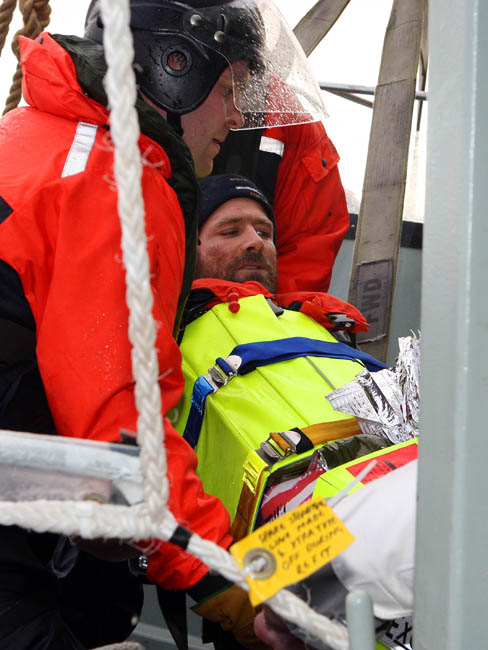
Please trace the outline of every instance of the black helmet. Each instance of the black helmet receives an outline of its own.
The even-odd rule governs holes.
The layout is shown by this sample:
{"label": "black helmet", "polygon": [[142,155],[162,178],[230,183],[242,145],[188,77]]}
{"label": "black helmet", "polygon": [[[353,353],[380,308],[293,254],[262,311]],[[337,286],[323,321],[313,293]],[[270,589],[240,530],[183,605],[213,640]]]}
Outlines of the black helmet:
{"label": "black helmet", "polygon": [[[242,114],[245,128],[260,128],[317,121],[326,116],[319,86],[312,73],[305,55],[295,36],[272,0],[190,0],[178,2],[174,0],[130,0],[131,22],[134,44],[137,81],[142,92],[159,107],[166,111],[176,125],[178,116],[193,110],[203,103],[226,67],[237,61],[246,61],[250,74],[241,85],[242,78],[233,78],[235,106]],[[92,0],[86,18],[85,35],[98,43],[103,42],[103,26],[100,16],[99,0]]]}
{"label": "black helmet", "polygon": [[[221,74],[228,65],[238,60],[247,62],[251,72],[256,72],[264,65],[260,56],[264,40],[264,27],[258,11],[252,2],[246,3],[229,0],[189,0],[185,2],[170,0],[130,0],[131,22],[135,54],[134,60],[138,85],[143,93],[158,106],[168,112],[181,115],[194,110],[205,100]],[[92,0],[88,10],[85,26],[85,36],[99,43],[103,41],[103,26],[100,14],[99,0]]]}

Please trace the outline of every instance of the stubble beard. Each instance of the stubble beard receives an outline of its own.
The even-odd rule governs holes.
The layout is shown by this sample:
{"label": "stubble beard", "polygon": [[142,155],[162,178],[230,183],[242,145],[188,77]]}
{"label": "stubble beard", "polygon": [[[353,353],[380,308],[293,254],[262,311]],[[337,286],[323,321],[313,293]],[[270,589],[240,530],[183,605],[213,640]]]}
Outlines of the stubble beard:
{"label": "stubble beard", "polygon": [[[274,294],[277,286],[277,268],[276,261],[269,263],[261,253],[247,253],[246,254],[233,260],[225,267],[217,261],[211,266],[203,264],[197,258],[196,273],[196,278],[215,278],[238,283],[254,280],[260,283],[269,291]],[[255,271],[249,270],[243,271],[242,266],[248,264],[259,264],[264,269]],[[246,279],[241,279],[244,273]]]}
{"label": "stubble beard", "polygon": [[[276,262],[273,264],[269,263],[261,253],[248,253],[234,260],[230,263],[225,271],[225,279],[236,282],[240,282],[252,280],[256,281],[262,284],[266,289],[272,293],[276,293],[277,279],[277,273]],[[263,270],[258,270],[254,271],[250,270],[243,271],[242,266],[248,264],[258,264],[263,267]],[[243,273],[245,274],[245,280],[238,280]]]}

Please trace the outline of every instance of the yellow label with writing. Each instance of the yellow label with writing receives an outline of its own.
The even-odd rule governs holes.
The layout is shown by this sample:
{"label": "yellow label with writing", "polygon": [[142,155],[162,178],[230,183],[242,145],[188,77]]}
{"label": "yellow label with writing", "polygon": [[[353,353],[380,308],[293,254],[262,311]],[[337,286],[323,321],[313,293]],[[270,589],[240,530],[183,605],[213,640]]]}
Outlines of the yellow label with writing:
{"label": "yellow label with writing", "polygon": [[354,540],[353,536],[322,498],[318,497],[258,529],[248,536],[233,545],[230,550],[234,558],[245,571],[250,590],[250,601],[255,606],[272,597],[281,589],[307,577],[329,562],[347,548]]}

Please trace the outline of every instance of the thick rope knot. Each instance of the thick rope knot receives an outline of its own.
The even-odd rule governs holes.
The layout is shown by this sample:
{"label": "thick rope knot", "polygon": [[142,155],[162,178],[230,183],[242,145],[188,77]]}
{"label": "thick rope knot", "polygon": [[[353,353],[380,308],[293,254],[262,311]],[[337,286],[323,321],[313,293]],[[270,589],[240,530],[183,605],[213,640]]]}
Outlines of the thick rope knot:
{"label": "thick rope knot", "polygon": [[18,38],[20,35],[35,38],[42,32],[49,23],[51,11],[49,0],[20,0],[19,5],[20,10],[23,16],[23,27],[17,31],[13,38],[12,45],[12,50],[19,61],[13,79],[9,94],[3,114],[18,106],[22,95],[21,85],[22,75],[20,64],[20,54]]}

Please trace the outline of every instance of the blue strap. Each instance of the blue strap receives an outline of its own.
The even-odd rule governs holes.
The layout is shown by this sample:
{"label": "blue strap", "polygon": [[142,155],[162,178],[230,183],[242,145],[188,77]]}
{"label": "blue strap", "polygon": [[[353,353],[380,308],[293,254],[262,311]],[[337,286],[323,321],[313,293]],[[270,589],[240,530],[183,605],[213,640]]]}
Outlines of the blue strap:
{"label": "blue strap", "polygon": [[234,372],[225,359],[219,356],[216,360],[216,364],[228,375],[230,375]]}
{"label": "blue strap", "polygon": [[194,449],[199,438],[204,415],[205,404],[207,396],[213,392],[213,388],[204,376],[200,376],[196,380],[194,384],[191,400],[191,405],[183,437]]}
{"label": "blue strap", "polygon": [[[329,342],[302,337],[293,337],[279,340],[242,344],[235,347],[229,355],[237,355],[243,360],[237,374],[244,375],[261,366],[265,366],[283,361],[305,356],[334,358],[350,360],[363,363],[368,370],[375,371],[387,368],[384,364],[368,354],[342,343]],[[195,382],[191,400],[191,406],[183,437],[194,449],[198,441],[203,420],[206,398],[214,390],[204,376],[199,376]],[[223,358],[218,357],[217,364],[230,375],[232,371]]]}
{"label": "blue strap", "polygon": [[230,354],[239,356],[242,360],[242,364],[237,374],[244,375],[258,367],[300,357],[307,356],[337,358],[362,362],[368,370],[375,371],[387,368],[384,364],[368,354],[343,343],[330,342],[302,337],[294,337],[277,340],[237,345]]}

